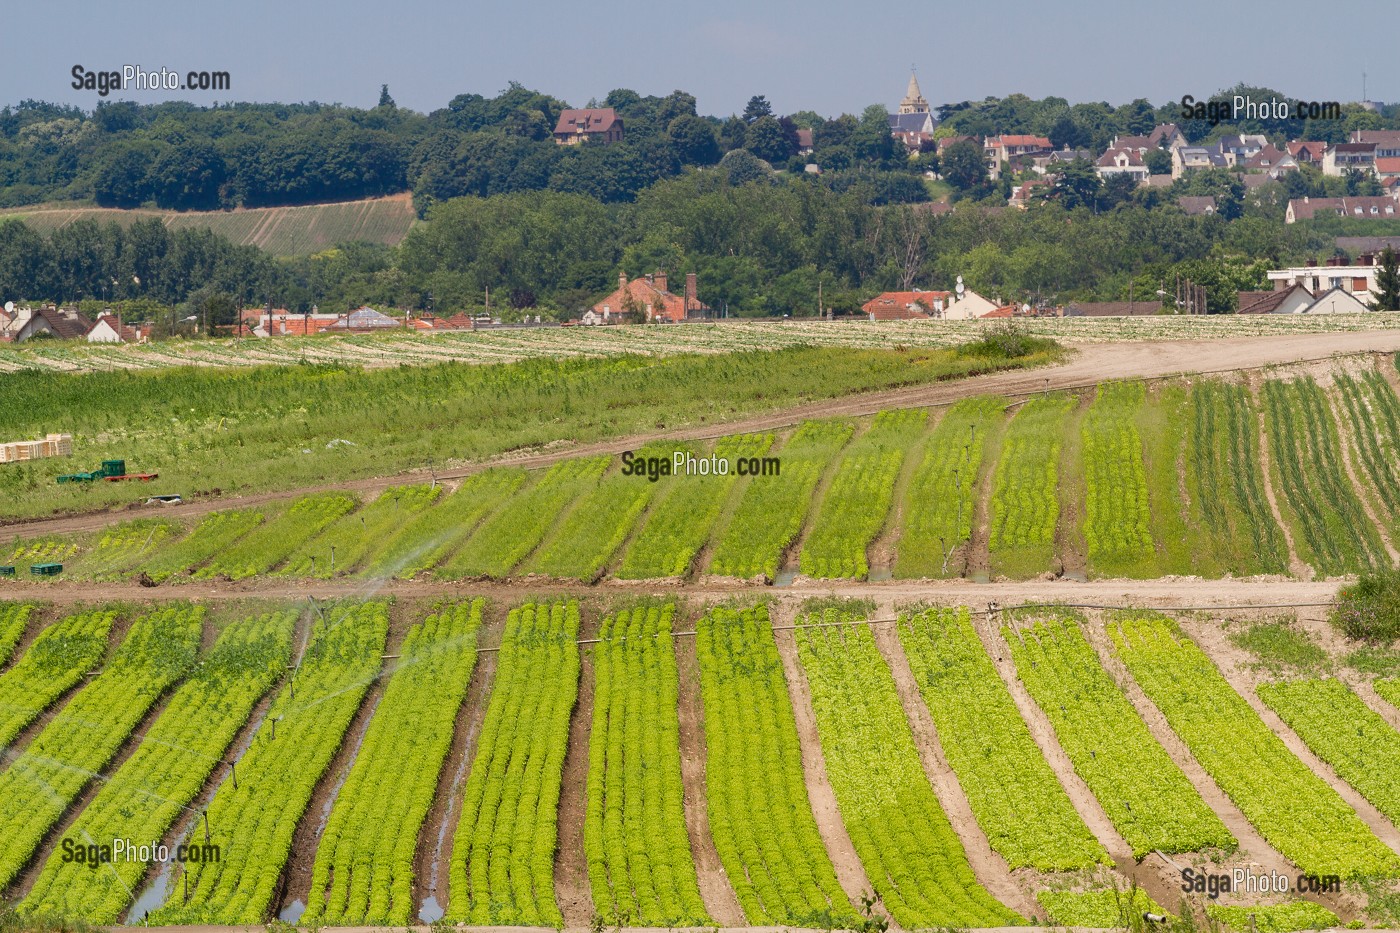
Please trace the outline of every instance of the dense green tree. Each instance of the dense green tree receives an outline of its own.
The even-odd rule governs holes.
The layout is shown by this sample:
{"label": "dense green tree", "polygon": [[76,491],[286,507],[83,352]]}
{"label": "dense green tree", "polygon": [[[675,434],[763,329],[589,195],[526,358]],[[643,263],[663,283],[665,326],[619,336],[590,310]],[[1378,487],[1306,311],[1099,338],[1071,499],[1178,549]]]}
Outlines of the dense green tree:
{"label": "dense green tree", "polygon": [[1400,311],[1400,258],[1389,245],[1380,254],[1376,280],[1376,297],[1373,304],[1374,310],[1387,311]]}
{"label": "dense green tree", "polygon": [[743,114],[744,123],[751,124],[764,117],[769,117],[773,115],[772,108],[765,95],[755,95],[748,101]]}
{"label": "dense green tree", "polygon": [[795,152],[795,147],[791,146],[778,120],[771,116],[764,116],[756,120],[748,127],[745,138],[745,148],[759,158],[772,163],[784,161]]}
{"label": "dense green tree", "polygon": [[1170,153],[1163,149],[1148,149],[1143,155],[1143,160],[1151,175],[1166,175],[1171,173],[1172,167],[1172,158]]}
{"label": "dense green tree", "polygon": [[1096,208],[1096,201],[1103,183],[1091,163],[1084,159],[1076,159],[1060,167],[1058,176],[1052,186],[1051,197],[1060,202],[1063,207],[1071,210],[1077,207]]}
{"label": "dense green tree", "polygon": [[983,185],[987,180],[988,172],[981,146],[972,141],[961,141],[948,147],[943,152],[941,158],[944,179],[957,190],[966,192]]}

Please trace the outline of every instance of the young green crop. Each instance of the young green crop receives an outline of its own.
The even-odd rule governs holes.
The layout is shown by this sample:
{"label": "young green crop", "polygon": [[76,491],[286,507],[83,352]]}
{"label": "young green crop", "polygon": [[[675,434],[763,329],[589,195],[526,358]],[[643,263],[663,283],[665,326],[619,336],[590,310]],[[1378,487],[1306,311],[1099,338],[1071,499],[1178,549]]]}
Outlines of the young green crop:
{"label": "young green crop", "polygon": [[179,536],[184,529],[171,521],[147,518],[121,522],[107,528],[92,537],[90,544],[64,571],[68,576],[98,580],[113,580],[123,578],[150,555],[158,551],[165,542]]}
{"label": "young green crop", "polygon": [[[232,622],[157,719],[129,760],[111,777],[63,835],[77,845],[108,844],[113,840],[161,840],[215,770],[223,767],[223,757],[258,701],[285,672],[296,614],[285,610]],[[29,917],[58,917],[98,924],[117,924],[150,865],[138,860],[116,859],[94,872],[93,866],[64,860],[63,850],[55,848],[20,907],[21,913]]]}
{"label": "young green crop", "polygon": [[1286,542],[1266,498],[1255,409],[1252,397],[1244,385],[1202,379],[1191,388],[1191,425],[1185,453],[1187,494],[1190,514],[1209,531],[1208,540],[1224,569],[1237,574],[1289,572]]}
{"label": "young green crop", "polygon": [[866,625],[843,625],[851,619],[833,609],[806,620],[827,626],[798,629],[796,638],[801,662],[807,676],[827,771],[845,824],[868,877],[894,921],[904,928],[997,926],[1021,923],[1021,918],[993,898],[977,881],[966,855],[927,778],[892,677]]}
{"label": "young green crop", "polygon": [[1400,820],[1400,734],[1393,729],[1343,682],[1333,679],[1306,679],[1292,682],[1261,683],[1257,689],[1259,697],[1299,734],[1312,752],[1324,761],[1394,823]]}
{"label": "young green crop", "polygon": [[319,535],[305,542],[295,550],[279,570],[278,575],[324,579],[346,574],[356,569],[391,536],[435,501],[440,491],[438,487],[420,484],[395,486],[387,489],[373,502],[356,513],[343,515]]}
{"label": "young green crop", "polygon": [[1132,929],[1134,924],[1145,913],[1164,914],[1163,909],[1143,890],[1134,888],[1131,892],[1106,889],[1078,892],[1043,889],[1036,892],[1036,899],[1047,912],[1047,924],[1058,927],[1075,927],[1095,929]]}
{"label": "young green crop", "polygon": [[1156,571],[1142,442],[1135,421],[1146,400],[1145,386],[1138,382],[1101,384],[1096,398],[1088,410],[1082,426],[1083,458],[1086,475],[1086,510],[1084,529],[1091,568],[1104,576],[1152,577]]}
{"label": "young green crop", "polygon": [[439,566],[435,574],[443,580],[483,577],[504,578],[538,546],[560,515],[601,477],[609,461],[607,455],[561,461],[553,466],[532,485],[524,487],[482,523],[457,553]]}
{"label": "young green crop", "polygon": [[1229,906],[1214,904],[1206,905],[1207,918],[1235,933],[1292,933],[1296,931],[1334,929],[1341,926],[1341,922],[1336,914],[1322,905],[1307,900],[1298,900],[1272,905]]}
{"label": "young green crop", "polygon": [[854,440],[847,450],[815,515],[812,528],[799,556],[802,574],[817,578],[844,578],[865,579],[868,575],[867,550],[885,526],[894,497],[894,488],[906,455],[925,432],[928,412],[921,409],[883,411],[875,418],[868,431]]}
{"label": "young green crop", "polygon": [[4,554],[0,559],[0,564],[17,566],[21,569],[27,569],[27,565],[50,562],[65,563],[71,560],[81,552],[82,544],[76,536],[66,535],[46,535],[37,538],[21,539],[17,536],[8,552],[0,552]]}
{"label": "young green crop", "polygon": [[947,558],[970,543],[977,482],[983,464],[986,439],[1003,421],[1006,400],[998,397],[979,397],[960,401],[950,408],[916,454],[921,458],[904,498],[902,533],[900,537],[894,575],[903,578],[934,578],[960,574],[966,560],[950,562]]}
{"label": "young green crop", "polygon": [[477,528],[478,524],[517,491],[525,481],[527,475],[524,469],[503,467],[489,469],[465,478],[455,491],[421,513],[390,538],[361,574],[366,577],[408,579],[437,565]]}
{"label": "young green crop", "polygon": [[798,735],[785,676],[765,606],[746,611],[714,608],[699,622],[696,645],[700,671],[706,743],[706,788],[710,831],[723,866],[750,925],[855,928],[855,912],[838,881],[815,822],[805,786]]}
{"label": "young green crop", "polygon": [[1054,557],[1055,536],[1060,513],[1058,494],[1060,453],[1066,423],[1076,402],[1068,396],[1035,397],[1020,408],[1007,427],[993,481],[989,548],[992,567],[996,573],[1008,576],[1028,576],[1048,570]]}
{"label": "young green crop", "polygon": [[1108,627],[1114,646],[1131,673],[1195,757],[1269,843],[1305,872],[1317,874],[1336,874],[1348,879],[1388,877],[1400,870],[1400,860],[1367,827],[1335,791],[1294,756],[1241,696],[1235,692],[1201,649],[1161,616],[1124,613]]}
{"label": "young green crop", "polygon": [[1311,378],[1266,381],[1263,386],[1272,461],[1282,483],[1284,506],[1293,514],[1298,532],[1294,537],[1302,558],[1324,575],[1337,575],[1382,566],[1387,560],[1377,527],[1370,521],[1350,484],[1340,451],[1340,441],[1321,390]]}
{"label": "young green crop", "polygon": [[[600,577],[608,562],[622,545],[657,492],[659,485],[642,476],[627,475],[615,469],[588,491],[568,514],[555,534],[548,538],[524,569],[528,572],[592,582]],[[638,457],[668,457],[675,445],[647,445],[636,452]]]}
{"label": "young green crop", "polygon": [[186,536],[160,548],[141,562],[140,568],[154,581],[159,583],[179,573],[192,570],[228,550],[233,544],[262,523],[267,513],[265,509],[219,510],[209,514]]}
{"label": "young green crop", "polygon": [[669,488],[657,502],[626,553],[617,574],[622,579],[641,579],[684,576],[689,572],[696,556],[708,541],[738,477],[736,461],[740,458],[760,457],[766,453],[773,441],[772,434],[750,434],[720,438],[714,449],[714,455],[728,464],[725,475],[690,475],[680,472],[669,483]]}
{"label": "young green crop", "polygon": [[1358,381],[1345,373],[1336,373],[1335,383],[1352,430],[1350,436],[1358,452],[1360,463],[1371,482],[1371,488],[1388,515],[1393,528],[1400,522],[1400,465],[1396,462],[1400,453],[1400,401],[1383,376],[1374,369],[1367,369]]}
{"label": "young green crop", "polygon": [[524,605],[510,612],[503,635],[496,676],[476,753],[463,794],[461,816],[455,833],[449,872],[448,919],[479,925],[563,926],[563,919],[554,895],[554,861],[557,844],[557,815],[570,718],[577,699],[580,664],[578,644],[579,612],[576,601]]}
{"label": "young green crop", "polygon": [[453,739],[454,725],[475,665],[484,601],[480,599],[443,608],[409,630],[394,669],[351,768],[335,800],[317,849],[304,923],[389,927],[409,925],[413,918],[413,864],[420,830],[432,805],[442,767]]}
{"label": "young green crop", "polygon": [[99,665],[106,654],[108,636],[117,613],[111,611],[90,611],[68,616],[45,629],[11,668],[0,675],[0,751],[4,750],[18,735],[85,675]]}
{"label": "young green crop", "polygon": [[1003,856],[1012,870],[1028,866],[1043,871],[1087,870],[1109,858],[1081,818],[1034,741],[1011,696],[973,628],[967,609],[930,609],[918,614],[901,614],[897,630],[912,671],[935,724],[945,756],[966,793],[973,812],[993,848]]}
{"label": "young green crop", "polygon": [[1036,622],[1032,627],[1002,628],[1021,681],[1051,723],[1060,745],[1139,860],[1155,849],[1170,853],[1198,852],[1209,848],[1234,849],[1238,842],[1200,796],[1187,777],[1152,736],[1128,699],[1103,669],[1075,619],[1061,618]]}
{"label": "young green crop", "polygon": [[267,573],[306,541],[355,508],[358,500],[346,493],[321,493],[301,497],[277,517],[259,526],[227,549],[220,552],[205,566],[193,575],[200,580],[224,576],[234,581]]}
{"label": "young green crop", "polygon": [[317,617],[307,651],[290,680],[278,693],[237,766],[237,785],[226,778],[206,809],[212,844],[219,847],[220,859],[186,864],[183,877],[188,885],[188,900],[184,900],[184,885],[172,886],[173,897],[149,917],[151,924],[259,925],[267,915],[291,850],[294,833],[309,804],[317,783],[330,765],[369,686],[380,671],[389,621],[386,601],[338,604]]}
{"label": "young green crop", "polygon": [[137,621],[107,667],[71,699],[0,776],[0,799],[6,802],[0,817],[0,888],[8,887],[19,875],[48,833],[93,778],[97,777],[169,686],[187,674],[198,650],[204,611],[201,607],[177,606],[155,610]]}
{"label": "young green crop", "polygon": [[797,538],[812,507],[814,493],[824,472],[851,437],[854,427],[848,422],[809,421],[802,424],[779,453],[780,473],[776,475],[760,475],[751,480],[731,520],[719,540],[709,570],[713,574],[743,578],[763,577],[768,583],[774,579],[784,552]]}
{"label": "young green crop", "polygon": [[595,656],[594,716],[590,740],[584,843],[595,912],[608,924],[675,928],[712,926],[700,896],[685,820],[679,743],[678,674],[671,634],[673,604],[622,611],[603,620]]}
{"label": "young green crop", "polygon": [[0,602],[0,670],[7,664],[25,631],[30,617],[35,607],[25,603]]}

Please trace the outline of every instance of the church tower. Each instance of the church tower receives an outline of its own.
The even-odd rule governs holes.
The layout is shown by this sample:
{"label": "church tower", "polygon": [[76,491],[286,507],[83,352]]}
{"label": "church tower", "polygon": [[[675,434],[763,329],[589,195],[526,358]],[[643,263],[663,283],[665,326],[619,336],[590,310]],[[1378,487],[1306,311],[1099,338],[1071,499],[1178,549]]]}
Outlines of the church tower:
{"label": "church tower", "polygon": [[928,101],[923,97],[915,74],[912,70],[906,94],[900,104],[899,109],[899,114],[907,114],[930,113],[930,107]]}

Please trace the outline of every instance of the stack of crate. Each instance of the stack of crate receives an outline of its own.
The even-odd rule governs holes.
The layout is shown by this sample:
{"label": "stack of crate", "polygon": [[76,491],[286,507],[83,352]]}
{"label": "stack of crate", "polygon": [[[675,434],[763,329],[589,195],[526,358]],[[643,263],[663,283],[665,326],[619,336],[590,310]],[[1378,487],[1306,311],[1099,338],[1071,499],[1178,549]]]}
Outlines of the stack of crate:
{"label": "stack of crate", "polygon": [[0,463],[23,461],[51,457],[72,455],[72,434],[50,434],[41,440],[12,442],[0,445]]}

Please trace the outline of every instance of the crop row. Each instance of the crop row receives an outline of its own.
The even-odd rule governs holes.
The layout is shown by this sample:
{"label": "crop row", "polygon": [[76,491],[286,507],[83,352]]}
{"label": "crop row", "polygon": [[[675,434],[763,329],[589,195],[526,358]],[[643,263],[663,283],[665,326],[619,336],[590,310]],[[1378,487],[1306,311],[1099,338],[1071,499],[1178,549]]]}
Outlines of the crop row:
{"label": "crop row", "polygon": [[[102,787],[64,835],[76,845],[109,844],[115,840],[161,840],[217,767],[255,705],[284,671],[291,647],[294,613],[283,611],[230,623],[188,680],[175,693],[133,754]],[[55,848],[21,906],[24,915],[80,917],[93,924],[117,923],[150,865],[137,859],[115,859],[101,870],[65,858],[63,849]]]}
{"label": "crop row", "polygon": [[1307,873],[1340,875],[1352,879],[1393,875],[1400,870],[1400,860],[1366,826],[1336,792],[1289,751],[1252,708],[1231,686],[1202,651],[1161,616],[1124,614],[1109,630],[1116,650],[1137,682],[1195,757],[1271,845]]}
{"label": "crop row", "polygon": [[849,440],[854,430],[849,422],[809,421],[802,424],[780,451],[781,472],[777,475],[761,475],[751,480],[729,524],[718,543],[709,570],[713,574],[749,579],[759,576],[770,583],[775,577],[784,553],[796,540],[811,509],[815,491],[827,467]]}
{"label": "crop row", "polygon": [[741,611],[715,607],[700,621],[696,635],[706,740],[706,787],[710,830],[723,866],[749,923],[758,926],[780,925],[813,928],[854,925],[854,911],[838,882],[812,813],[804,781],[800,744],[788,689],[766,606]]}
{"label": "crop row", "polygon": [[993,481],[989,546],[993,572],[1010,576],[1023,576],[1044,571],[1051,563],[1060,511],[1058,494],[1061,448],[1066,423],[1076,402],[1069,396],[1036,397],[1024,404],[1011,420],[1007,428]]}
{"label": "crop row", "polygon": [[595,683],[593,721],[590,736],[584,843],[595,912],[608,924],[675,928],[710,926],[699,892],[685,821],[679,740],[677,664],[671,635],[673,604],[625,610],[603,620],[594,659]]}
{"label": "crop row", "polygon": [[1146,913],[1161,915],[1165,912],[1143,890],[1135,888],[1130,891],[1111,889],[1090,890],[1081,892],[1043,889],[1036,893],[1037,902],[1047,911],[1047,923],[1057,927],[1076,927],[1094,929],[1128,929]]}
{"label": "crop row", "polygon": [[579,612],[576,601],[530,604],[510,611],[503,636],[496,677],[476,753],[463,794],[461,816],[456,830],[449,869],[448,918],[476,925],[519,925],[562,926],[563,920],[554,895],[553,867],[557,841],[557,814],[571,714],[577,699],[580,668],[578,644]]}
{"label": "crop row", "polygon": [[151,923],[176,924],[258,925],[266,915],[291,852],[292,839],[317,785],[335,755],[368,687],[379,672],[388,629],[388,604],[382,601],[338,605],[316,618],[308,648],[288,683],[279,691],[237,767],[237,781],[224,780],[206,810],[212,844],[219,847],[220,859],[185,865],[188,899],[182,885],[162,908],[151,915]]}
{"label": "crop row", "polygon": [[648,516],[623,558],[616,576],[625,579],[642,579],[685,576],[711,535],[738,477],[736,459],[763,456],[774,442],[772,434],[749,434],[722,438],[715,445],[714,456],[728,464],[726,475],[696,476],[678,472]]}
{"label": "crop row", "polygon": [[1003,856],[1011,869],[1030,867],[1043,871],[1087,870],[1108,857],[1085,824],[1041,752],[972,625],[969,611],[962,609],[931,609],[914,615],[902,614],[898,626],[899,637],[923,698],[933,719],[945,755],[967,796],[973,812],[993,848]]}
{"label": "crop row", "polygon": [[299,546],[354,509],[358,502],[345,493],[322,493],[302,497],[275,518],[260,525],[228,547],[216,553],[211,561],[193,575],[199,579],[226,577],[233,581],[268,573]]}
{"label": "crop row", "polygon": [[[618,469],[601,478],[566,516],[556,533],[546,540],[524,569],[528,572],[592,582],[601,576],[608,562],[623,544],[652,500],[659,484],[641,476],[629,475]],[[649,445],[636,451],[639,458],[669,456],[670,449],[661,445]]]}
{"label": "crop row", "polygon": [[1084,528],[1091,567],[1107,576],[1149,576],[1155,570],[1143,445],[1135,421],[1146,401],[1145,386],[1140,382],[1103,384],[1082,425],[1083,460],[1086,476],[1086,509]]}
{"label": "crop row", "polygon": [[[922,446],[922,457],[904,497],[902,533],[899,540],[895,569],[896,577],[933,578],[960,575],[966,566],[966,547],[970,542],[976,502],[976,488],[988,435],[1002,423],[1006,400],[998,397],[979,397],[960,401],[950,408]],[[951,554],[962,548],[964,560],[950,565]]]}
{"label": "crop row", "polygon": [[356,512],[343,515],[317,536],[303,542],[278,569],[278,575],[327,579],[338,574],[343,575],[357,569],[388,536],[434,503],[440,491],[440,487],[419,484],[389,487],[371,503]]}
{"label": "crop row", "polygon": [[1059,744],[1138,859],[1155,850],[1176,853],[1200,851],[1209,848],[1233,849],[1237,843],[1217,815],[1207,805],[1186,776],[1153,737],[1127,698],[1104,670],[1076,620],[1065,618],[1038,622],[1028,628],[1005,627],[1002,631],[1023,684],[1052,724]]}
{"label": "crop row", "polygon": [[1345,684],[1336,679],[1306,679],[1301,681],[1264,683],[1257,687],[1258,696],[1302,738],[1311,751],[1333,768],[1341,778],[1354,787],[1392,822],[1400,822],[1400,735]]}
{"label": "crop row", "polygon": [[209,514],[185,537],[158,551],[142,562],[141,568],[155,582],[159,583],[175,575],[199,567],[230,548],[238,540],[249,533],[263,522],[267,513],[262,509],[220,510]]}
{"label": "crop row", "polygon": [[107,652],[109,632],[117,614],[111,611],[89,611],[68,616],[42,631],[16,663],[0,676],[0,755],[19,734],[88,673],[99,665]]}
{"label": "crop row", "polygon": [[876,416],[867,432],[856,439],[847,450],[823,498],[800,556],[801,572],[814,578],[844,578],[865,579],[868,575],[867,550],[885,526],[894,496],[894,488],[906,455],[926,429],[927,412],[923,410],[884,411]]}
{"label": "crop row", "polygon": [[976,879],[964,851],[926,775],[892,677],[866,625],[843,626],[851,618],[833,609],[806,619],[828,626],[799,629],[796,641],[809,684],[826,768],[846,827],[868,878],[894,921],[904,928],[996,926],[1015,924],[1022,919],[995,900]]}
{"label": "crop row", "polygon": [[378,554],[371,558],[362,576],[378,579],[391,578],[407,579],[436,566],[473,533],[482,520],[518,491],[526,479],[526,471],[518,468],[494,468],[470,476],[463,480],[455,491],[406,522],[398,532],[389,537]]}
{"label": "crop row", "polygon": [[1382,564],[1386,556],[1377,530],[1367,517],[1355,492],[1350,486],[1339,448],[1341,444],[1321,390],[1311,378],[1266,381],[1263,388],[1273,463],[1280,476],[1287,505],[1295,516],[1300,534],[1295,536],[1302,557],[1326,575],[1346,574]]}
{"label": "crop row", "polygon": [[1374,492],[1393,523],[1400,519],[1400,465],[1396,462],[1400,451],[1400,402],[1382,375],[1371,368],[1358,380],[1344,373],[1337,374],[1335,381],[1352,429],[1350,433]]}
{"label": "crop row", "polygon": [[1266,499],[1254,402],[1245,386],[1202,379],[1191,390],[1191,427],[1185,452],[1185,462],[1189,465],[1186,482],[1193,513],[1198,514],[1209,533],[1210,545],[1225,569],[1239,574],[1288,572],[1287,544]]}
{"label": "crop row", "polygon": [[174,523],[160,519],[138,519],[116,524],[96,534],[92,545],[73,560],[68,572],[74,575],[97,580],[119,579],[162,546],[164,542],[180,533],[183,529]]}
{"label": "crop row", "polygon": [[30,604],[5,602],[0,604],[0,670],[9,661],[25,631],[34,607]]}
{"label": "crop row", "polygon": [[76,694],[0,775],[0,800],[6,802],[0,816],[0,888],[8,887],[25,867],[48,832],[94,777],[98,776],[165,691],[187,673],[199,648],[203,608],[181,606],[158,609],[137,620],[107,667]]}
{"label": "crop row", "polygon": [[420,830],[431,806],[454,732],[454,725],[475,665],[483,599],[442,608],[411,629],[349,773],[338,794],[318,844],[304,923],[367,926],[406,926],[413,920],[413,865]]}
{"label": "crop row", "polygon": [[436,575],[444,580],[481,577],[504,578],[538,546],[560,515],[602,476],[610,460],[606,455],[561,461],[552,467],[532,485],[525,486],[482,522],[457,552],[437,567]]}

